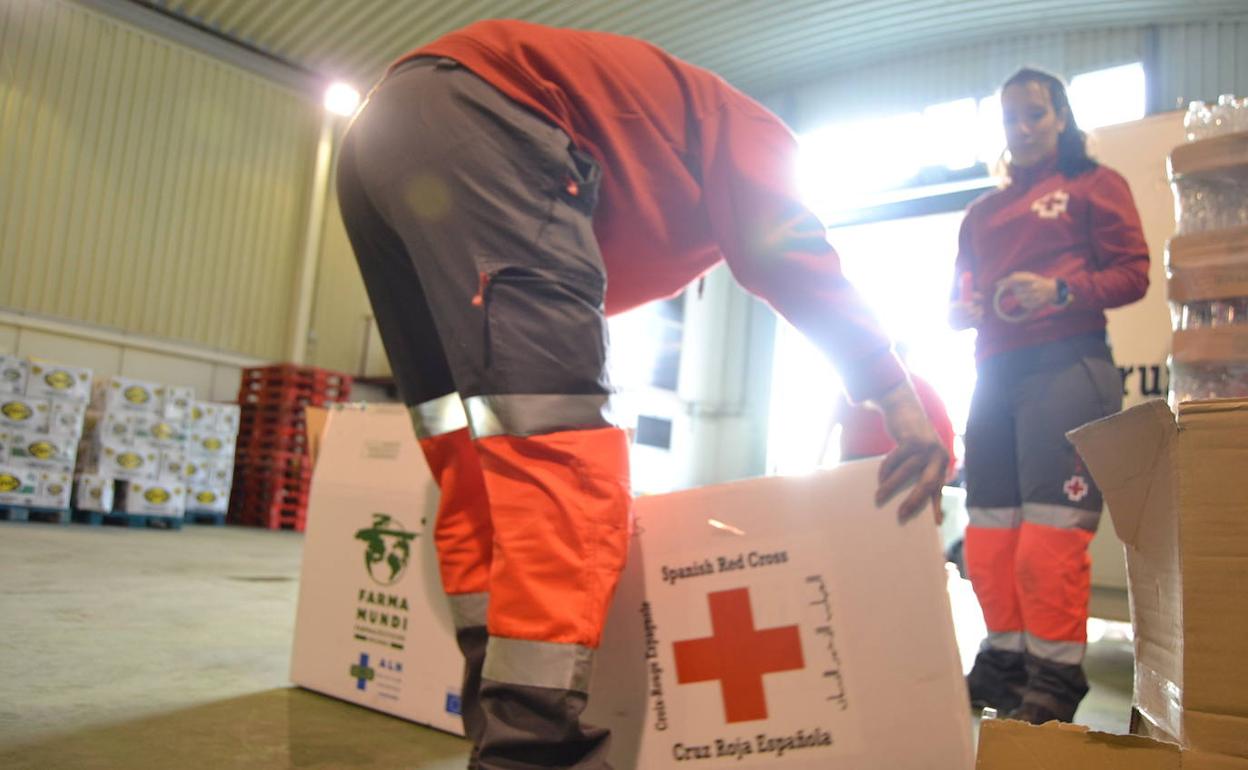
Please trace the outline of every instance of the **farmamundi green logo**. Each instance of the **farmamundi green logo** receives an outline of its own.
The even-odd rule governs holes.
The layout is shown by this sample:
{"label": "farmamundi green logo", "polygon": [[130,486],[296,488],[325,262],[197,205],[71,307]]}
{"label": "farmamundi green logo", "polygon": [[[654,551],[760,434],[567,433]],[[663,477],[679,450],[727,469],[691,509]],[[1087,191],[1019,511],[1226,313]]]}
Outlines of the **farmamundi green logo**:
{"label": "farmamundi green logo", "polygon": [[419,534],[407,531],[401,523],[386,513],[372,513],[372,526],[357,530],[353,538],[364,543],[364,565],[373,585],[358,588],[354,622],[354,638],[361,641],[372,642],[391,649],[404,649],[410,607],[407,596],[398,589],[389,588],[401,580],[409,564],[412,553],[411,543]]}
{"label": "farmamundi green logo", "polygon": [[411,555],[411,541],[417,537],[418,533],[408,533],[401,523],[384,513],[373,513],[373,523],[371,527],[359,529],[353,537],[367,544],[364,556],[365,565],[369,575],[376,584],[383,586],[391,586],[398,582],[407,568]]}

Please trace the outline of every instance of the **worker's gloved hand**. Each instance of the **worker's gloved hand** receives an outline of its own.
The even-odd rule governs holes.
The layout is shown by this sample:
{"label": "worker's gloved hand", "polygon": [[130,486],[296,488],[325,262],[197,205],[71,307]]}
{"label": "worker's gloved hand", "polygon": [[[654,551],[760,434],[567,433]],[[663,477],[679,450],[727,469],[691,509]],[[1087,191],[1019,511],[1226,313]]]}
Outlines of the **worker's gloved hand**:
{"label": "worker's gloved hand", "polygon": [[907,521],[919,512],[930,501],[936,522],[941,523],[941,493],[950,458],[908,380],[873,401],[883,412],[886,428],[898,446],[886,456],[880,468],[876,504],[882,505],[911,483],[915,484],[902,503],[898,514],[901,521]]}

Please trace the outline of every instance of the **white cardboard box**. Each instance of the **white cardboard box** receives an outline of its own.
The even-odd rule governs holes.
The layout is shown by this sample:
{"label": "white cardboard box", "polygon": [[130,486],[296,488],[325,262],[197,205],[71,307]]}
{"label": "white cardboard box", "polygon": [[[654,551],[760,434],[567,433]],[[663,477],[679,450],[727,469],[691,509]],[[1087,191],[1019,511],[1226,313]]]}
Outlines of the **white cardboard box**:
{"label": "white cardboard box", "polygon": [[55,510],[68,510],[73,479],[70,472],[42,469],[11,464],[0,464],[0,505],[6,505]]}
{"label": "white cardboard box", "polygon": [[50,411],[48,431],[54,435],[71,438],[77,440],[83,433],[86,406],[86,402],[67,400],[54,400],[50,400]]}
{"label": "white cardboard box", "polygon": [[25,394],[29,372],[29,362],[24,358],[0,353],[0,393],[6,394],[21,395]]}
{"label": "white cardboard box", "polygon": [[158,383],[115,376],[95,382],[92,396],[92,408],[104,412],[119,412],[160,414],[164,401],[165,386]]}
{"label": "white cardboard box", "polygon": [[78,446],[78,437],[61,437],[40,431],[22,430],[11,430],[6,432],[4,463],[11,465],[16,464],[48,470],[64,470],[70,472],[74,469]]}
{"label": "white cardboard box", "polygon": [[48,399],[44,398],[29,397],[24,395],[0,396],[0,429],[14,429],[38,431],[47,431],[50,425],[51,411]]}
{"label": "white cardboard box", "polygon": [[196,457],[187,457],[182,460],[182,480],[186,483],[193,486],[229,489],[232,483],[234,467],[232,460],[220,460],[204,459]]}
{"label": "white cardboard box", "polygon": [[954,633],[938,532],[928,514],[900,526],[891,507],[879,510],[872,503],[879,460],[854,463],[812,476],[758,479],[636,500],[636,533],[594,668],[587,721],[612,727],[612,763],[616,768],[675,769],[692,760],[706,768],[860,768],[864,770],[969,770],[973,762],[969,708]]}
{"label": "white cardboard box", "polygon": [[133,436],[136,441],[144,441],[155,447],[165,450],[186,451],[189,435],[183,423],[178,420],[167,419],[155,414],[134,415],[130,421],[132,425]]}
{"label": "white cardboard box", "polygon": [[26,395],[37,398],[65,399],[86,402],[90,399],[92,383],[92,370],[88,368],[67,366],[31,358],[29,362],[29,375],[26,387]]}
{"label": "white cardboard box", "polygon": [[39,493],[39,472],[31,468],[9,464],[0,464],[0,505],[32,506]]}
{"label": "white cardboard box", "polygon": [[187,457],[195,457],[205,459],[223,461],[232,459],[235,452],[236,439],[234,435],[218,431],[205,432],[193,431],[189,434],[186,446]]}
{"label": "white cardboard box", "polygon": [[[695,758],[702,767],[969,770],[973,761],[969,709],[955,642],[939,538],[927,516],[900,527],[891,510],[876,510],[872,503],[878,461],[866,461],[811,477],[763,479],[637,500],[637,530],[595,667],[587,721],[613,728],[612,761],[617,770],[676,768]],[[331,410],[312,488],[291,677],[302,686],[453,732],[461,730],[451,706],[458,701],[460,664],[438,578],[429,525],[437,494],[401,407]],[[403,538],[412,546],[404,568],[392,581],[382,559],[370,573],[366,542],[380,536],[388,555]],[[727,698],[720,679],[695,680],[689,661],[701,661],[734,681]],[[730,620],[712,620],[714,603]]]}
{"label": "white cardboard box", "polygon": [[97,475],[81,474],[75,477],[74,507],[79,510],[107,513],[112,513],[114,502],[114,479]]}
{"label": "white cardboard box", "polygon": [[132,446],[135,439],[135,421],[129,413],[107,412],[100,412],[93,409],[88,409],[84,423],[84,436],[92,442],[108,443],[116,447],[127,446]]}
{"label": "white cardboard box", "polygon": [[221,404],[211,402],[194,400],[190,404],[187,417],[187,425],[189,430],[199,432],[214,430],[219,424]]}
{"label": "white cardboard box", "polygon": [[240,424],[241,407],[237,404],[227,404],[223,403],[215,405],[218,406],[216,423],[218,431],[225,434],[236,436],[239,430]]}
{"label": "white cardboard box", "polygon": [[192,484],[187,487],[186,495],[185,510],[206,513],[225,513],[228,508],[230,495],[230,489],[199,484]]}
{"label": "white cardboard box", "polygon": [[56,510],[69,510],[72,491],[72,469],[64,471],[58,470],[40,470],[39,475],[40,481],[39,498],[34,506]]}
{"label": "white cardboard box", "polygon": [[179,482],[155,481],[131,481],[123,485],[123,492],[118,508],[122,512],[129,514],[175,517],[182,517],[185,509],[185,486]]}
{"label": "white cardboard box", "polygon": [[161,417],[165,420],[177,422],[184,422],[188,419],[194,399],[194,389],[190,387],[172,386],[165,386],[160,412]]}
{"label": "white cardboard box", "polygon": [[[438,494],[402,406],[370,406],[366,409],[334,410],[312,484],[305,540],[290,679],[300,686],[453,733],[463,734],[458,714],[462,660],[454,641],[451,616],[441,591],[433,545],[431,524]],[[365,558],[372,542],[379,542],[385,556],[374,562]],[[385,558],[393,555],[401,566],[393,575]]]}
{"label": "white cardboard box", "polygon": [[98,439],[80,444],[82,452],[78,469],[83,473],[107,476],[121,480],[145,481],[154,479],[160,474],[161,456],[159,449],[145,445],[126,446],[117,444],[111,440]]}

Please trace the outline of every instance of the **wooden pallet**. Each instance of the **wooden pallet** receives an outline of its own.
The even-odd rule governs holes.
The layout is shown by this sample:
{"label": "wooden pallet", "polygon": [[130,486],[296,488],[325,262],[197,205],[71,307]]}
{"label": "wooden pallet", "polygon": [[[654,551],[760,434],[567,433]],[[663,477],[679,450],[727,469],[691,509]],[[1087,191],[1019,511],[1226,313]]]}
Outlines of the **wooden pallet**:
{"label": "wooden pallet", "polygon": [[93,511],[75,511],[73,518],[74,522],[94,526],[100,526],[107,525],[131,528],[160,528],[172,530],[181,530],[183,523],[183,517],[119,513],[120,512],[104,513]]}
{"label": "wooden pallet", "polygon": [[224,526],[226,521],[226,512],[196,511],[187,511],[184,515],[184,523],[189,524],[220,526]]}
{"label": "wooden pallet", "polygon": [[66,509],[52,509],[17,506],[0,506],[0,519],[15,522],[28,522],[33,521],[60,524],[69,524],[71,519],[70,511]]}

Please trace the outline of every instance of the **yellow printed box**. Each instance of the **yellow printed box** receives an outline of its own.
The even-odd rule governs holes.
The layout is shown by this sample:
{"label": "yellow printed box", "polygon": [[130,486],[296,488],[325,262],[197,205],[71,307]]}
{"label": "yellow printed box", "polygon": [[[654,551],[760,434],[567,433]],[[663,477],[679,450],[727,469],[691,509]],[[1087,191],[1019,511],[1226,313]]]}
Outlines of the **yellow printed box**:
{"label": "yellow printed box", "polygon": [[114,488],[115,484],[112,478],[96,475],[82,474],[75,477],[74,507],[79,510],[91,511],[102,513],[111,513],[114,505]]}
{"label": "yellow printed box", "polygon": [[14,395],[0,397],[0,427],[41,432],[46,432],[50,426],[51,408],[48,399]]}
{"label": "yellow printed box", "polygon": [[29,363],[23,358],[15,356],[0,354],[0,393],[15,395],[25,395],[29,372]]}
{"label": "yellow printed box", "polygon": [[166,386],[160,410],[161,417],[166,420],[185,423],[189,419],[192,407],[195,402],[194,395],[194,389],[190,387],[172,386]]}
{"label": "yellow printed box", "polygon": [[64,471],[40,469],[11,464],[0,464],[0,505],[5,505],[57,510],[65,510],[69,507],[72,477],[69,472]]}
{"label": "yellow printed box", "polygon": [[136,415],[132,420],[134,438],[138,441],[145,441],[164,450],[175,449],[180,450],[185,448],[188,440],[188,435],[183,423],[179,421],[165,419],[156,415]]}
{"label": "yellow printed box", "polygon": [[77,437],[63,437],[27,430],[13,430],[6,433],[4,462],[41,468],[73,470],[77,453]]}
{"label": "yellow printed box", "polygon": [[186,486],[179,483],[171,483],[156,481],[131,481],[123,486],[124,490],[119,507],[120,511],[129,514],[180,517],[184,515]]}
{"label": "yellow printed box", "polygon": [[185,507],[187,512],[213,513],[225,513],[228,507],[230,492],[228,487],[224,488],[206,485],[193,485],[187,488]]}
{"label": "yellow printed box", "polygon": [[105,412],[132,412],[159,414],[164,402],[166,386],[157,383],[121,377],[113,377],[96,382],[92,399],[93,408]]}
{"label": "yellow printed box", "polygon": [[29,376],[27,381],[25,395],[34,398],[64,399],[85,402],[89,400],[91,394],[92,370],[88,368],[68,366],[32,359],[29,363]]}
{"label": "yellow printed box", "polygon": [[33,469],[10,464],[0,464],[0,505],[31,506],[38,494],[39,488],[39,472]]}
{"label": "yellow printed box", "polygon": [[76,439],[82,435],[86,410],[86,404],[82,402],[65,400],[50,400],[50,407],[48,433],[59,436]]}
{"label": "yellow printed box", "polygon": [[118,479],[142,481],[155,479],[159,473],[161,456],[158,449],[145,446],[120,446],[94,443],[86,444],[80,470],[85,473],[107,476]]}
{"label": "yellow printed box", "polygon": [[192,431],[187,446],[187,455],[203,459],[222,460],[229,460],[234,456],[236,439],[233,435],[217,432],[206,432],[200,433]]}

